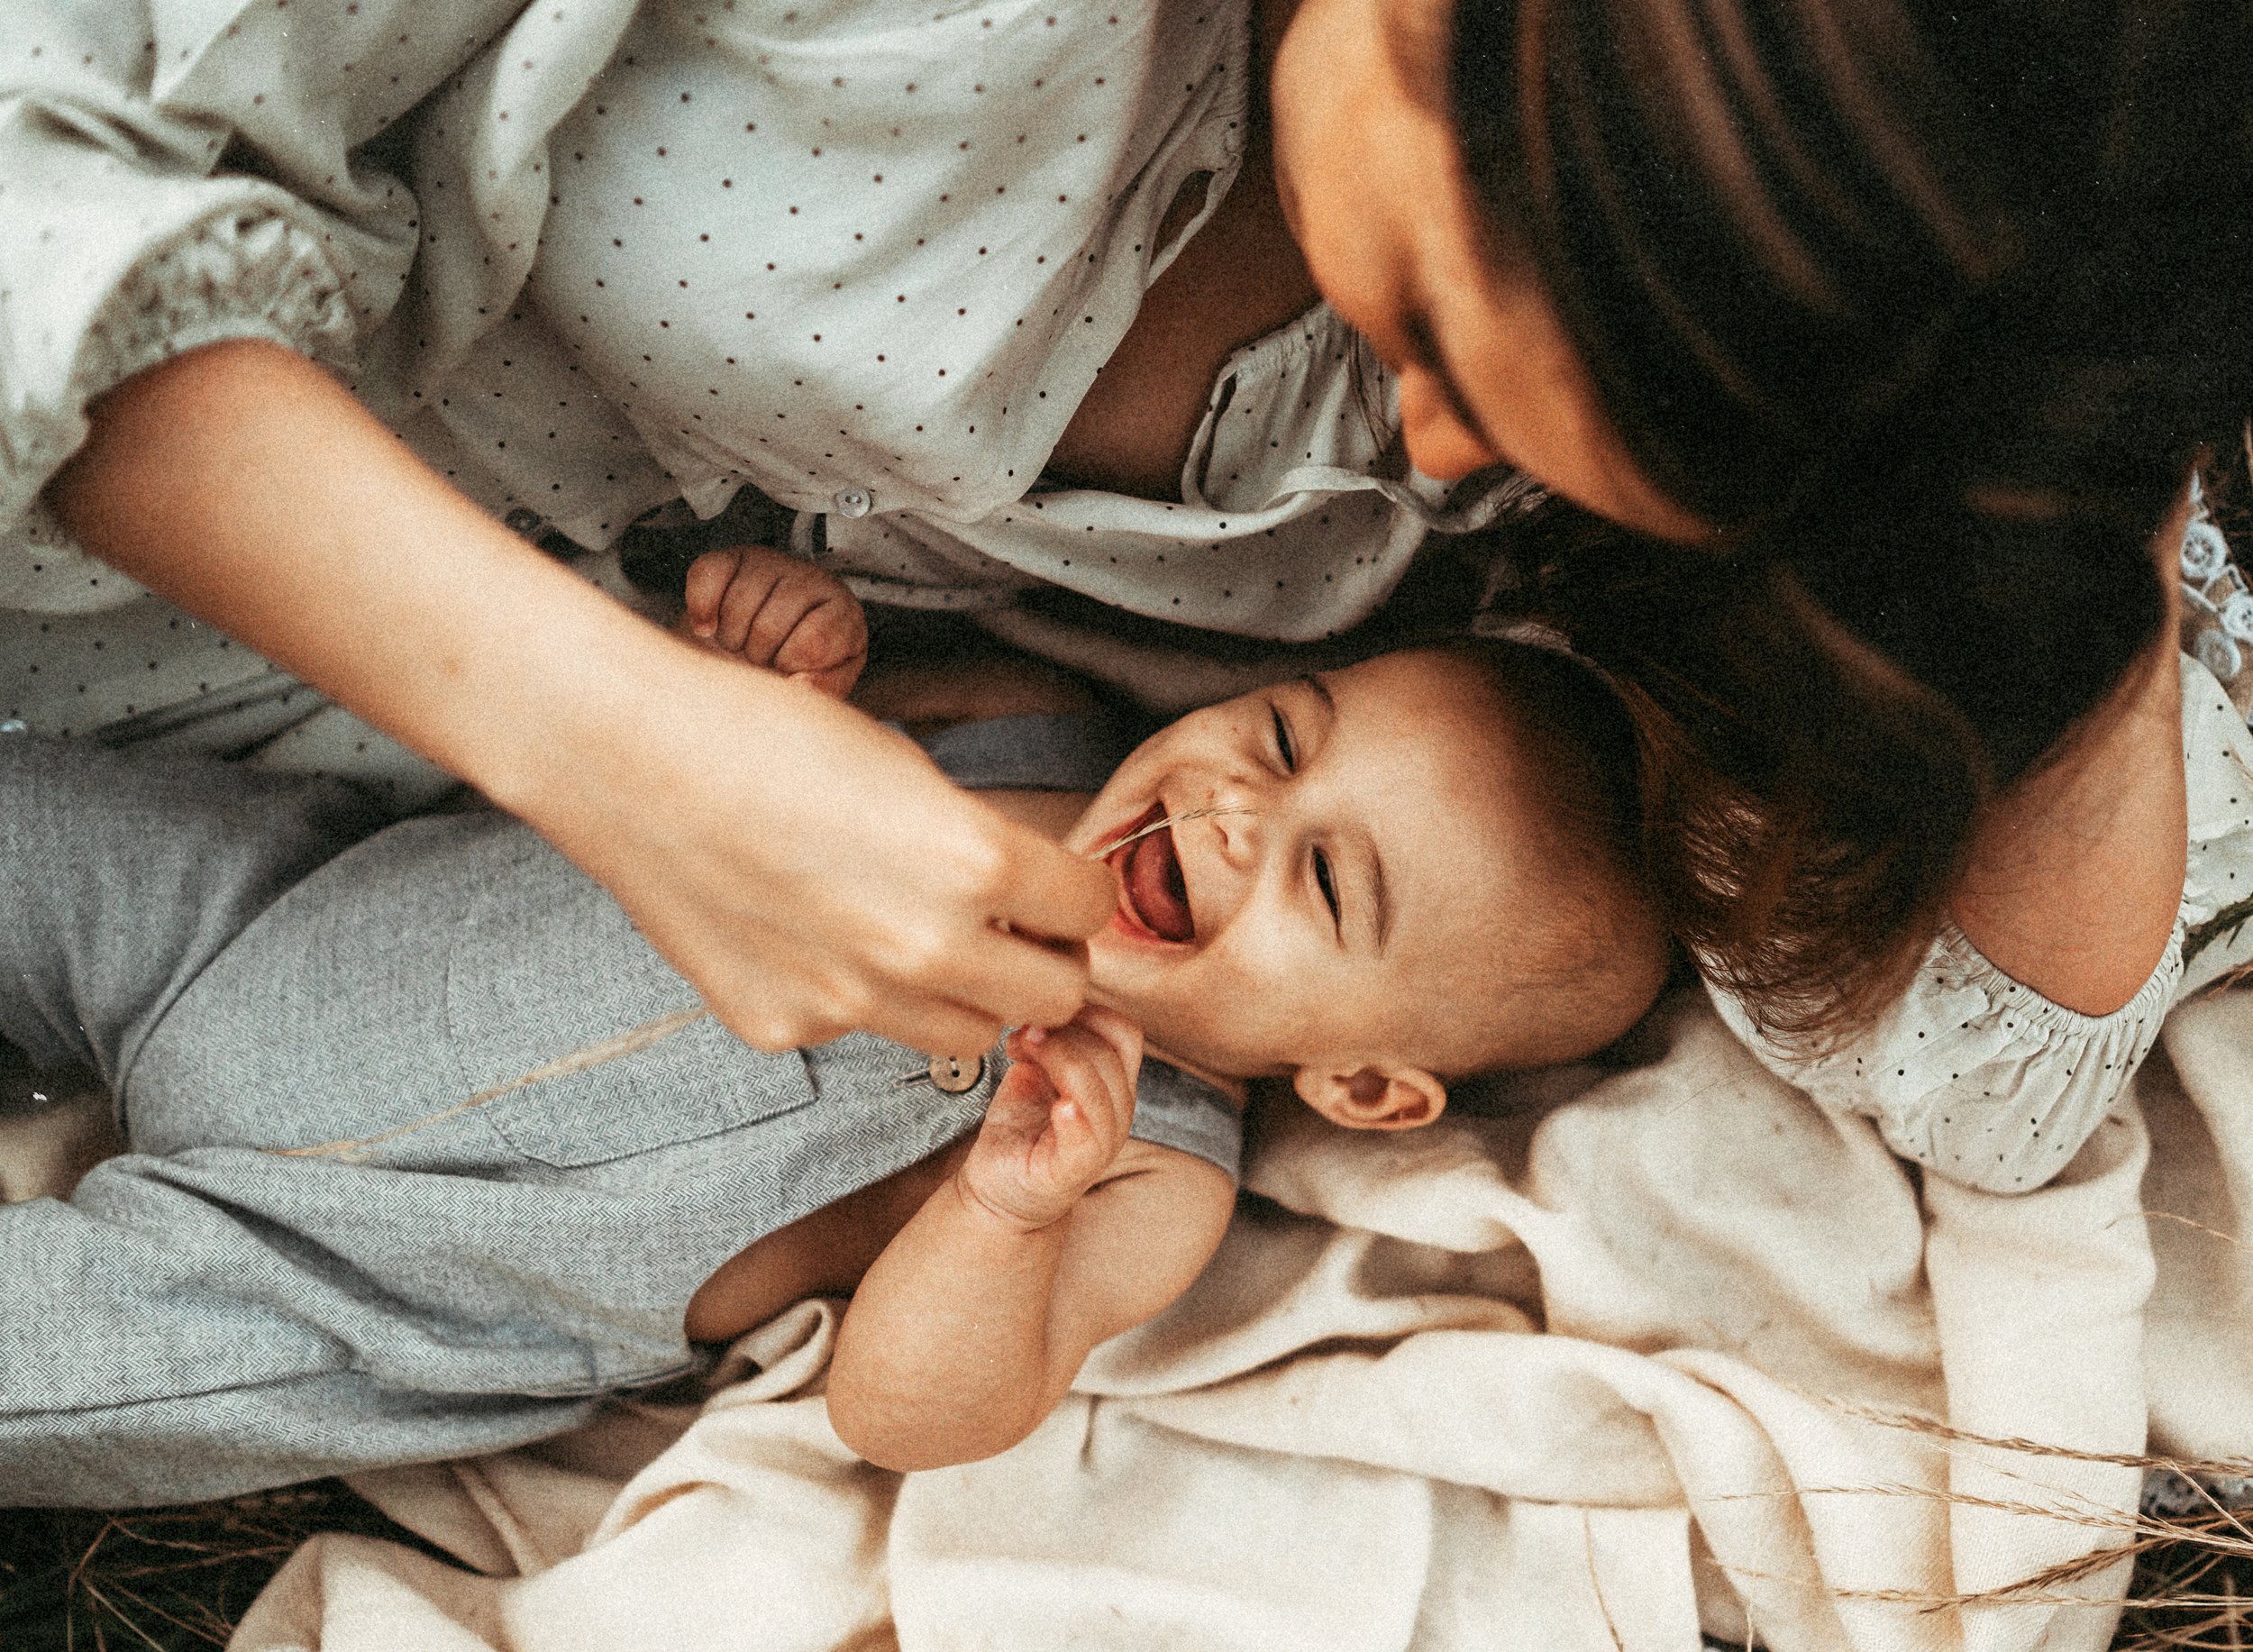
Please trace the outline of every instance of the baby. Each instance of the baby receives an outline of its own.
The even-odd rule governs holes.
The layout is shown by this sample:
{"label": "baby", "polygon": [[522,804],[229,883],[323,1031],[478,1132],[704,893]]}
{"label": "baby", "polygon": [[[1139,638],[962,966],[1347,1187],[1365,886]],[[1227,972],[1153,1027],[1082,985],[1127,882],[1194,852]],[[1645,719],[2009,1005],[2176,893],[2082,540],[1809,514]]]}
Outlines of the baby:
{"label": "baby", "polygon": [[[1218,1243],[1230,1212],[1246,1085],[1271,1078],[1345,1127],[1411,1128],[1439,1116],[1451,1078],[1585,1055],[1629,1027],[1659,988],[1666,949],[1622,852],[1630,813],[1615,716],[1577,665],[1532,648],[1416,651],[1285,682],[1181,718],[1113,763],[1097,719],[1021,684],[988,689],[985,716],[931,738],[941,768],[1118,872],[1117,910],[1090,946],[1090,1007],[1065,1027],[1020,1030],[982,1062],[936,1061],[864,1035],[776,1056],[721,1033],[603,893],[521,825],[488,813],[412,820],[373,834],[340,787],[0,738],[0,1030],[38,1065],[91,1065],[115,1095],[131,1151],[96,1166],[70,1197],[0,1208],[13,1313],[0,1319],[0,1484],[18,1501],[126,1503],[214,1495],[326,1472],[496,1449],[571,1427],[607,1395],[691,1369],[693,1342],[728,1338],[806,1295],[851,1293],[828,1383],[831,1418],[855,1450],[897,1468],[962,1461],[1007,1448],[1052,1409],[1094,1345],[1150,1317],[1186,1288]],[[841,693],[865,643],[857,604],[814,569],[744,551],[690,579],[688,632]],[[911,688],[889,708],[917,723]]]}

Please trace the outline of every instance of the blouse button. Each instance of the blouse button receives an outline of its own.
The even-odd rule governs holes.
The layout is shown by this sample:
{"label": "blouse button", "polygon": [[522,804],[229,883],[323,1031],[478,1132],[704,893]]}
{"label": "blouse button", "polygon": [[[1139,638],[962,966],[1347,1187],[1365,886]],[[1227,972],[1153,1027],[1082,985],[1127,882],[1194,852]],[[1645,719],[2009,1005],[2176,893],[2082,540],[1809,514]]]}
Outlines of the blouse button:
{"label": "blouse button", "polygon": [[983,1057],[973,1057],[966,1063],[953,1057],[936,1056],[929,1063],[928,1073],[935,1087],[944,1093],[962,1094],[974,1088],[983,1076]]}
{"label": "blouse button", "polygon": [[538,513],[527,507],[519,507],[508,511],[504,519],[504,525],[511,530],[520,534],[529,535],[541,525],[542,519]]}
{"label": "blouse button", "polygon": [[859,488],[849,488],[837,491],[833,497],[833,503],[838,514],[849,518],[857,518],[867,515],[873,507],[873,497],[868,490]]}

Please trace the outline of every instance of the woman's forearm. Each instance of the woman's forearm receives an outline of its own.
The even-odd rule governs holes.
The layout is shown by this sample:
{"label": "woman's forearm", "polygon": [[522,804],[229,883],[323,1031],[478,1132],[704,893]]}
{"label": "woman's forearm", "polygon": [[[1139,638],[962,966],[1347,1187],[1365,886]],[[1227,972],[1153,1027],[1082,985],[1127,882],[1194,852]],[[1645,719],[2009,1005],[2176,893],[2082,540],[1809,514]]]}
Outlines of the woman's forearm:
{"label": "woman's forearm", "polygon": [[633,616],[490,518],[424,465],[318,366],[278,346],[247,340],[196,350],[127,381],[95,408],[91,439],[49,489],[56,513],[89,551],[263,653],[505,803],[532,797],[575,709],[632,683],[628,662],[667,645]]}
{"label": "woman's forearm", "polygon": [[488,519],[312,364],[279,348],[249,342],[208,346],[134,377],[96,405],[90,441],[50,487],[54,507],[87,549],[290,670],[520,815],[616,895],[647,936],[736,1034],[768,1050],[824,1041],[859,1027],[936,1052],[967,1056],[989,1047],[1004,1025],[1067,1021],[1084,999],[1085,961],[1069,947],[1107,920],[1116,896],[1108,873],[1011,823],[947,782],[913,744],[815,690],[671,638]]}

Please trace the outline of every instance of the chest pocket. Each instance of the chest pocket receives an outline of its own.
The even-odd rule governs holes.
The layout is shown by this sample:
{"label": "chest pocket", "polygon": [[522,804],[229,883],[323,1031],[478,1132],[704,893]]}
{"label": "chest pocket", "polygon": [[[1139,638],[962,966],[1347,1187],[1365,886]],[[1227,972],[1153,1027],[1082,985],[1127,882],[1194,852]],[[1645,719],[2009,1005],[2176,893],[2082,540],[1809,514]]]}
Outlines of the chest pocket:
{"label": "chest pocket", "polygon": [[[475,890],[454,933],[446,986],[448,1032],[470,1095],[508,1085],[532,1072],[697,1005],[694,992],[649,946],[610,897],[528,830],[512,824],[489,845],[467,883]],[[735,1130],[808,1104],[817,1092],[802,1054],[757,1053],[707,1018],[614,1058],[506,1090],[473,1109],[513,1150],[542,1164],[573,1169],[628,1158]]]}

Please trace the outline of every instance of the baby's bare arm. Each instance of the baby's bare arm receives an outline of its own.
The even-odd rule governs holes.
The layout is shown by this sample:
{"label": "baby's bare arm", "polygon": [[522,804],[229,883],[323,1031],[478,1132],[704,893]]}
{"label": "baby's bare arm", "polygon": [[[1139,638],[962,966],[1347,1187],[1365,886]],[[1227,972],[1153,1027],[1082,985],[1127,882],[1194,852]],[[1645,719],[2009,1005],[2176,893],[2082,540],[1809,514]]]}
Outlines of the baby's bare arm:
{"label": "baby's bare arm", "polygon": [[[873,1462],[905,1471],[991,1456],[1025,1438],[1057,1404],[1095,1345],[1148,1319],[1184,1291],[1218,1245],[1233,1205],[1233,1184],[1220,1170],[1183,1152],[1122,1137],[1131,1109],[1132,1063],[1120,1063],[1085,1047],[1023,1052],[971,1155],[892,1241],[862,1281],[841,1329],[826,1395],[832,1420],[845,1443]],[[1114,1090],[1124,1064],[1127,1105],[1105,1120],[1099,1090]],[[1051,1045],[1071,1043],[1078,1025],[1048,1034]],[[1082,1174],[1090,1157],[1103,1160],[1090,1186]],[[1041,1130],[1033,1114],[1052,1116],[1055,1128]],[[1044,1068],[1053,1088],[1035,1080]]]}

